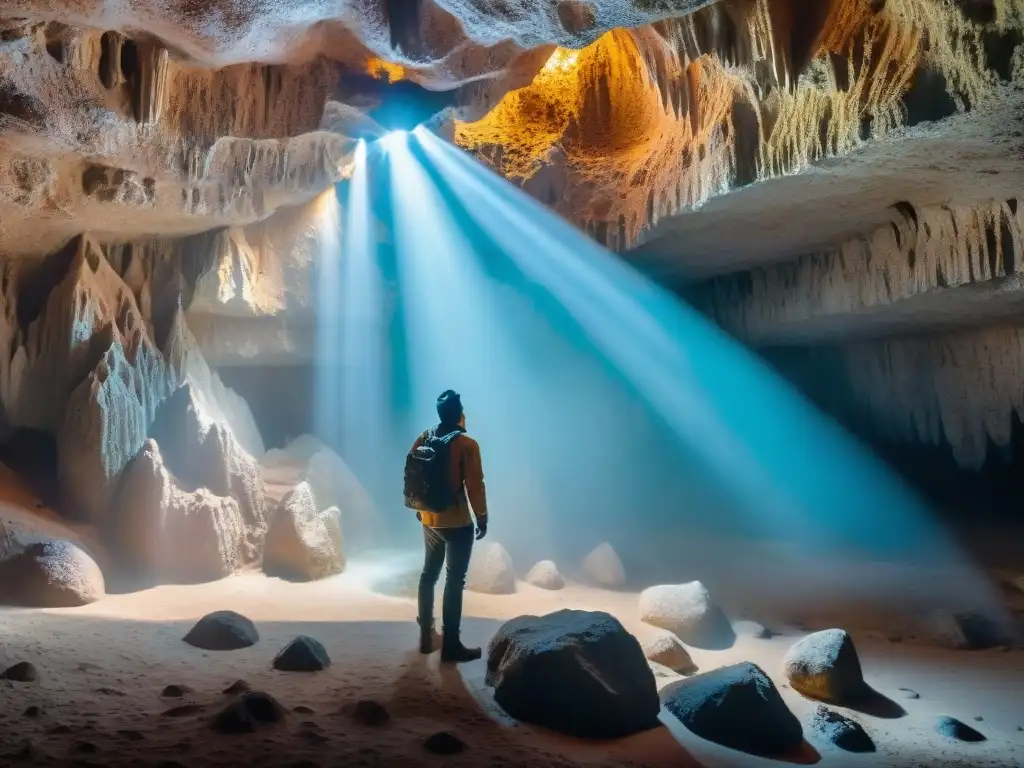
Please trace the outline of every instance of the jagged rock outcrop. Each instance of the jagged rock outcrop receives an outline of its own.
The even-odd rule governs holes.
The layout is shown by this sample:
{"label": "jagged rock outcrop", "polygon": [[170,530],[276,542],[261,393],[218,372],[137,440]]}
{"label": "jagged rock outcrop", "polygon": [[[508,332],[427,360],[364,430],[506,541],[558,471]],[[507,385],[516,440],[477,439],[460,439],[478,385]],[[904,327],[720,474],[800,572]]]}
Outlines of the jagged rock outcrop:
{"label": "jagged rock outcrop", "polygon": [[344,552],[339,510],[335,505],[322,509],[309,483],[303,481],[284,496],[270,520],[263,549],[263,568],[266,573],[297,580],[316,580],[340,573],[344,570],[346,558]]}
{"label": "jagged rock outcrop", "polygon": [[277,507],[290,492],[304,484],[310,489],[319,513],[332,507],[339,511],[341,532],[344,538],[346,554],[365,550],[381,543],[380,530],[382,522],[371,498],[352,471],[337,454],[312,435],[302,435],[289,443],[285,448],[268,450],[261,461],[267,504]]}
{"label": "jagged rock outcrop", "polygon": [[235,498],[215,495],[205,488],[184,491],[165,466],[157,443],[150,438],[130,464],[121,482],[116,529],[123,562],[163,582],[198,582],[218,579],[237,571],[256,559],[254,540]]}

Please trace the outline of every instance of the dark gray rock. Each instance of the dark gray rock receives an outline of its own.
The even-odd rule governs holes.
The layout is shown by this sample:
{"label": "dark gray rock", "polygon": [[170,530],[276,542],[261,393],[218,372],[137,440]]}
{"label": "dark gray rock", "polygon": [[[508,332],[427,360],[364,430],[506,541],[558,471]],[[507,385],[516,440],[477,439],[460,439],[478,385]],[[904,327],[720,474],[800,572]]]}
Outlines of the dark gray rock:
{"label": "dark gray rock", "polygon": [[321,643],[313,638],[304,635],[300,635],[290,642],[273,660],[273,667],[280,671],[290,671],[309,672],[320,671],[327,668],[331,665],[331,660]]}
{"label": "dark gray rock", "polygon": [[260,639],[255,626],[251,620],[233,611],[226,610],[211,613],[201,618],[183,639],[186,643],[205,650],[218,651],[236,650],[252,646]]}
{"label": "dark gray rock", "polygon": [[342,713],[361,724],[370,727],[378,727],[387,724],[390,719],[390,715],[384,706],[374,700],[364,699],[342,706]]}
{"label": "dark gray rock", "polygon": [[492,638],[488,648],[487,683],[495,688],[495,701],[512,717],[569,735],[585,738],[618,738],[657,727],[660,705],[655,680],[639,643],[613,616],[603,612],[563,610],[542,617],[522,616],[505,623]]}
{"label": "dark gray rock", "polygon": [[269,725],[283,721],[287,714],[283,706],[269,694],[258,691],[245,692],[241,697],[224,708],[212,719],[211,728],[221,733],[234,734],[255,732],[260,726]]}
{"label": "dark gray rock", "polygon": [[426,750],[439,755],[452,755],[461,753],[466,750],[466,745],[463,741],[453,734],[445,731],[436,733],[427,738],[424,742],[424,747]]}
{"label": "dark gray rock", "polygon": [[915,691],[911,689],[905,688],[897,688],[898,691],[901,697],[908,699],[920,699],[920,694]]}
{"label": "dark gray rock", "polygon": [[237,680],[232,684],[224,689],[222,693],[226,695],[235,695],[247,692],[251,689],[250,685],[244,680]]}
{"label": "dark gray rock", "polygon": [[36,682],[41,678],[37,669],[31,662],[19,662],[0,673],[0,679],[10,680],[16,682]]}
{"label": "dark gray rock", "polygon": [[810,634],[793,645],[788,652],[783,663],[786,678],[793,689],[809,697],[837,704],[847,704],[863,699],[869,692],[864,680],[859,658],[852,639],[846,631],[839,629],[828,629]]}
{"label": "dark gray rock", "polygon": [[985,736],[976,730],[962,722],[950,716],[939,716],[935,722],[935,727],[937,732],[948,739],[967,742],[978,742],[986,740]]}
{"label": "dark gray rock", "polygon": [[803,729],[796,716],[790,711],[772,682],[758,666],[747,661],[692,677],[671,685],[661,694],[666,708],[696,735],[724,746],[758,755],[776,755],[798,749],[803,743]]}
{"label": "dark gray rock", "polygon": [[812,716],[809,725],[809,729],[823,739],[846,751],[860,753],[875,751],[875,746],[872,740],[859,723],[823,705],[819,705]]}
{"label": "dark gray rock", "polygon": [[161,697],[178,698],[183,697],[193,692],[193,690],[188,686],[176,684],[172,684],[167,686],[161,691]]}

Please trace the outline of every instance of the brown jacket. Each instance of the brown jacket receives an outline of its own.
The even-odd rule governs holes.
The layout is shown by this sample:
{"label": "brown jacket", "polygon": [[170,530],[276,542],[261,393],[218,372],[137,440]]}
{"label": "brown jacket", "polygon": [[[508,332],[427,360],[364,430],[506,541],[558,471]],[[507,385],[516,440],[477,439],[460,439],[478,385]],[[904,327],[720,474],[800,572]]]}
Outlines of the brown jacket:
{"label": "brown jacket", "polygon": [[[443,512],[437,513],[422,510],[418,511],[418,516],[423,525],[432,528],[451,528],[472,525],[471,508],[477,519],[486,522],[487,512],[485,486],[479,444],[473,439],[464,433],[453,438],[449,446],[449,468],[451,488],[456,499],[456,503]],[[417,439],[412,448],[413,452],[425,442],[428,433],[423,433]]]}

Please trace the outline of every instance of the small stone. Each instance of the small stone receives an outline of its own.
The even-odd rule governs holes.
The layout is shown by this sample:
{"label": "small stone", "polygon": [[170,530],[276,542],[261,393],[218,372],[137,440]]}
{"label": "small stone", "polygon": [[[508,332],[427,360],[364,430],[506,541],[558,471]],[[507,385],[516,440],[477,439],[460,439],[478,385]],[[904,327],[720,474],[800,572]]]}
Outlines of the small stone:
{"label": "small stone", "polygon": [[986,737],[981,733],[955,718],[948,716],[939,716],[935,722],[935,727],[937,732],[948,739],[967,742],[978,742],[986,740]]}
{"label": "small stone", "polygon": [[244,693],[250,690],[249,684],[243,680],[236,680],[235,682],[223,690],[223,694],[228,695],[234,695]]}
{"label": "small stone", "polygon": [[331,661],[325,649],[317,640],[301,634],[289,643],[273,660],[273,667],[280,671],[315,672],[330,667]]}
{"label": "small stone", "polygon": [[859,723],[841,714],[822,705],[818,705],[812,717],[809,725],[810,729],[825,740],[846,751],[861,753],[875,751],[875,746],[872,740]]}
{"label": "small stone", "polygon": [[211,613],[201,618],[183,639],[186,643],[205,650],[216,651],[236,650],[252,646],[258,641],[259,636],[255,626],[251,620],[233,611],[225,610]]}
{"label": "small stone", "polygon": [[315,714],[315,710],[309,706],[303,705],[298,705],[293,707],[292,711],[299,714]]}
{"label": "small stone", "polygon": [[124,692],[118,689],[110,687],[102,687],[97,689],[97,693],[110,696],[122,697],[126,694]]}
{"label": "small stone", "polygon": [[722,650],[733,645],[736,638],[734,629],[722,610],[712,599],[708,591],[700,581],[694,581],[683,584],[669,584],[653,586],[643,590],[638,599],[640,618],[643,622],[672,632],[684,643],[691,646],[712,650]]}
{"label": "small stone", "polygon": [[175,698],[179,698],[192,693],[194,691],[189,687],[184,685],[174,684],[170,684],[164,688],[161,694],[162,697]]}
{"label": "small stone", "polygon": [[466,748],[466,744],[451,732],[444,731],[433,734],[425,740],[423,745],[426,750],[439,755],[452,755],[462,753]]}
{"label": "small stone", "polygon": [[99,751],[97,746],[90,742],[79,742],[73,747],[73,751],[79,754],[94,754]]}
{"label": "small stone", "polygon": [[0,679],[4,679],[16,682],[35,682],[39,680],[40,676],[36,667],[29,662],[19,662],[0,673]]}
{"label": "small stone", "polygon": [[42,712],[41,708],[36,705],[32,705],[27,707],[22,714],[23,717],[35,719],[41,716]]}
{"label": "small stone", "polygon": [[268,694],[260,691],[249,691],[227,706],[216,715],[211,723],[211,727],[218,732],[228,734],[250,733],[256,731],[260,725],[277,723],[285,719],[286,711],[276,699]]}
{"label": "small stone", "polygon": [[897,688],[898,692],[900,693],[903,698],[910,699],[920,699],[920,694],[913,690],[908,688]]}
{"label": "small stone", "polygon": [[363,699],[352,703],[344,705],[342,709],[342,713],[363,725],[373,727],[385,725],[390,719],[390,715],[383,705],[373,700]]}
{"label": "small stone", "polygon": [[979,722],[983,721],[984,718],[981,716],[976,716],[975,715],[974,720]]}

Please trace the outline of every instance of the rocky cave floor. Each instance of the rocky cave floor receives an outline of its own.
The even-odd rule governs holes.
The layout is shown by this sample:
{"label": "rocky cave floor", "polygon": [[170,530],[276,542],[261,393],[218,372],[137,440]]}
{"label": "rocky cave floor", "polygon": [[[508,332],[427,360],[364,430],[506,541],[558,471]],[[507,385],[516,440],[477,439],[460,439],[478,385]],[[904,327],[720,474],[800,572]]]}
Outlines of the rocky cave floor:
{"label": "rocky cave floor", "polygon": [[[779,635],[763,640],[738,623],[735,644],[723,651],[686,647],[699,674],[744,660],[757,664],[774,680],[786,704],[804,725],[805,743],[800,752],[770,760],[721,747],[694,735],[663,709],[660,729],[609,742],[583,742],[514,721],[497,706],[485,680],[485,660],[455,667],[415,652],[415,608],[406,588],[384,587],[372,569],[356,561],[345,574],[301,585],[249,572],[204,585],[168,586],[108,598],[81,608],[53,610],[4,609],[0,616],[0,660],[4,669],[22,661],[35,665],[37,681],[0,680],[0,753],[5,765],[155,765],[362,766],[441,765],[764,766],[784,764],[1013,767],[1024,762],[1024,709],[1020,701],[1024,670],[1021,649],[945,649],[874,631],[851,630],[868,683],[881,695],[880,705],[865,710],[832,707],[861,723],[878,750],[867,754],[844,752],[807,727],[817,703],[792,690],[781,670],[784,654],[800,637],[831,624],[773,625]],[[514,595],[466,594],[466,640],[484,646],[503,621],[522,614],[542,615],[565,607],[609,611],[643,642],[652,639],[654,629],[638,620],[637,594],[576,585],[550,592],[520,581]],[[260,638],[252,647],[229,651],[202,651],[182,639],[204,613],[226,609],[237,611],[255,622]],[[252,733],[221,734],[214,727],[219,712],[239,697],[238,681],[274,697],[284,708],[280,723],[259,723]],[[317,672],[276,671],[271,665],[276,654],[299,634],[320,640],[333,664]],[[936,717],[949,714],[984,734],[988,740],[973,744],[949,739],[936,732]],[[437,732],[452,732],[465,747],[461,753],[437,756],[423,745]],[[381,704],[390,716],[384,724],[353,714],[352,705],[365,698]],[[416,576],[411,552],[398,578],[407,588]],[[660,670],[659,688],[679,677]]]}

